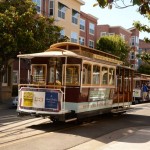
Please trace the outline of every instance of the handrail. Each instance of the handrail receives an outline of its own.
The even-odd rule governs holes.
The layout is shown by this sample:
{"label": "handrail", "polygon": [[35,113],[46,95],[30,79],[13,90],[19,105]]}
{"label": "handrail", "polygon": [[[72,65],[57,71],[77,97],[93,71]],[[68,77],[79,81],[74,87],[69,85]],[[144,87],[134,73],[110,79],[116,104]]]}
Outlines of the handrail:
{"label": "handrail", "polygon": [[35,84],[20,84],[17,86],[21,86],[30,87],[28,86],[33,87],[40,87],[53,88],[61,88],[65,86],[57,85],[49,85]]}

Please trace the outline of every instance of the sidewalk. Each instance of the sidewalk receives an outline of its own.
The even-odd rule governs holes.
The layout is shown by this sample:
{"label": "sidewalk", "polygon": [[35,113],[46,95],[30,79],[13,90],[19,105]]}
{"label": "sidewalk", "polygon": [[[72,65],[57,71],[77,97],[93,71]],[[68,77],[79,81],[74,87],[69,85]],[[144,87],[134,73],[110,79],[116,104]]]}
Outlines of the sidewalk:
{"label": "sidewalk", "polygon": [[135,128],[131,128],[123,129],[116,131],[113,132],[98,138],[94,139],[90,141],[77,146],[70,149],[68,150],[81,150],[79,149],[86,150],[143,150],[150,150],[150,125],[149,127]]}

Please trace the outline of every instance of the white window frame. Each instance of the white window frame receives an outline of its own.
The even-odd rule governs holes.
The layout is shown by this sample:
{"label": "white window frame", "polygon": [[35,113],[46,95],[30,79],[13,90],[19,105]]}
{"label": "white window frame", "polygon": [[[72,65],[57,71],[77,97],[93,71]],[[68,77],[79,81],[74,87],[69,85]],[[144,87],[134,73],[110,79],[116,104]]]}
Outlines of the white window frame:
{"label": "white window frame", "polygon": [[63,38],[65,35],[65,30],[64,29],[60,31],[60,38]]}
{"label": "white window frame", "polygon": [[79,44],[81,45],[85,45],[85,38],[80,36],[79,39]]}
{"label": "white window frame", "polygon": [[[34,4],[35,2],[37,6],[36,5],[37,13],[40,14],[41,12],[41,0],[33,0]],[[38,8],[39,8],[39,9],[38,10]]]}
{"label": "white window frame", "polygon": [[105,32],[100,32],[100,37],[106,36],[108,34]]}
{"label": "white window frame", "polygon": [[85,20],[81,18],[80,19],[80,29],[81,31],[85,31]]}
{"label": "white window frame", "polygon": [[71,32],[71,42],[76,43],[78,42],[78,34],[75,32]]}
{"label": "white window frame", "polygon": [[93,40],[89,40],[89,46],[90,48],[94,48],[94,41]]}
{"label": "white window frame", "polygon": [[137,35],[135,38],[136,45],[138,46],[139,44],[139,37]]}
{"label": "white window frame", "polygon": [[131,46],[135,46],[136,42],[135,36],[132,36],[131,39]]}
{"label": "white window frame", "polygon": [[109,36],[115,35],[115,33],[109,33]]}
{"label": "white window frame", "polygon": [[73,9],[72,10],[72,23],[76,25],[78,25],[78,18],[79,14],[78,11],[77,11]]}
{"label": "white window frame", "polygon": [[95,31],[95,25],[93,23],[89,23],[89,34],[94,35]]}
{"label": "white window frame", "polygon": [[132,50],[130,53],[130,59],[133,60],[135,59],[135,54]]}
{"label": "white window frame", "polygon": [[62,19],[65,19],[66,7],[65,5],[59,2],[58,3],[58,17]]}
{"label": "white window frame", "polygon": [[[49,12],[48,16],[54,16],[54,0],[49,0]],[[52,15],[51,13],[52,11]]]}

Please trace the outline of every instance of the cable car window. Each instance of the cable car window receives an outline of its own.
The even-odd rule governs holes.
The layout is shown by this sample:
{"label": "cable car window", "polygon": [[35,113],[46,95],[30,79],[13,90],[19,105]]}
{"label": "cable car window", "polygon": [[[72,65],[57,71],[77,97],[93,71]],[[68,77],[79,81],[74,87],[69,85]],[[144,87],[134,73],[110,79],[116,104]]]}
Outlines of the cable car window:
{"label": "cable car window", "polygon": [[59,58],[51,58],[49,61],[49,83],[52,84],[56,84],[61,85],[62,75],[62,69],[61,64],[62,66],[61,59]]}
{"label": "cable car window", "polygon": [[93,84],[100,84],[100,66],[96,65],[93,65]]}
{"label": "cable car window", "polygon": [[106,67],[102,67],[102,83],[103,85],[107,85],[108,83],[108,68]]}
{"label": "cable car window", "polygon": [[115,81],[115,69],[113,68],[109,68],[109,85],[114,85]]}
{"label": "cable car window", "polygon": [[129,70],[126,69],[125,71],[124,84],[124,91],[128,91],[129,89],[130,82],[129,75]]}
{"label": "cable car window", "polygon": [[[79,85],[79,65],[66,65],[66,84],[69,85]],[[65,76],[65,68],[64,70],[64,78]],[[65,77],[64,79],[64,84],[65,82]]]}
{"label": "cable car window", "polygon": [[140,87],[141,84],[139,80],[136,80],[135,83],[135,88],[139,88],[140,90],[141,86]]}
{"label": "cable car window", "polygon": [[47,65],[43,64],[33,64],[32,67],[32,82],[35,84],[46,84],[46,79],[47,69]]}
{"label": "cable car window", "polygon": [[82,80],[83,84],[91,84],[91,65],[89,64],[83,64],[83,82]]}

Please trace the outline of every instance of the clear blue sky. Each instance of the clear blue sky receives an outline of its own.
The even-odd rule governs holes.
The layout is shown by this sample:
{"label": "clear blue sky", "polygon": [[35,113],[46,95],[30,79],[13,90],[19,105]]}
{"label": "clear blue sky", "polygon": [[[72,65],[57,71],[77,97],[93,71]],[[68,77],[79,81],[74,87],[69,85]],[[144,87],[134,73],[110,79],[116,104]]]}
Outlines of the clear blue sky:
{"label": "clear blue sky", "polygon": [[[98,18],[98,24],[102,25],[103,24],[107,24],[111,26],[121,26],[125,28],[126,29],[128,29],[134,26],[132,25],[134,21],[139,21],[143,24],[146,24],[150,26],[150,21],[149,21],[137,12],[137,8],[139,7],[133,6],[123,9],[116,9],[113,5],[113,8],[111,10],[107,8],[103,9],[98,6],[94,7],[92,6],[98,1],[94,0],[83,0],[85,3],[85,5],[81,6],[81,11],[88,13]],[[150,34],[149,34],[146,32],[141,32],[140,35],[140,39],[144,39],[142,38],[146,37],[150,38]],[[125,1],[127,0],[123,0]]]}

